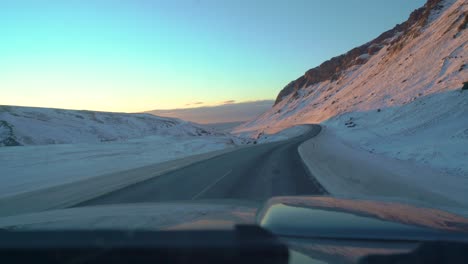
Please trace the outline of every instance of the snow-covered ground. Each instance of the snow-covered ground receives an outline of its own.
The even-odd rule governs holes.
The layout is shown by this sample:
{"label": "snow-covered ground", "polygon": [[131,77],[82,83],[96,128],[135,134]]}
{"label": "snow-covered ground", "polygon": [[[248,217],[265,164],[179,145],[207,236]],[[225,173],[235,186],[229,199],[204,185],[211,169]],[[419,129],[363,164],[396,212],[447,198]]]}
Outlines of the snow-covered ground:
{"label": "snow-covered ground", "polygon": [[105,174],[112,173],[217,150],[233,147],[242,141],[230,135],[215,132],[192,123],[172,118],[163,118],[148,114],[132,114],[25,107],[9,106],[0,106],[0,197],[4,197],[91,178]]}
{"label": "snow-covered ground", "polygon": [[468,187],[468,179],[451,175],[408,161],[400,160],[366,151],[336,135],[333,130],[325,127],[318,136],[306,142],[299,147],[299,152],[312,174],[333,197],[400,202],[438,208],[468,215],[468,202],[466,198],[466,191]]}
{"label": "snow-covered ground", "polygon": [[373,55],[363,64],[357,64],[340,72],[340,77],[335,80],[328,80],[300,88],[297,92],[288,95],[271,109],[257,118],[234,129],[234,133],[274,133],[298,124],[320,123],[343,113],[369,111],[387,107],[400,106],[406,104],[426,95],[460,89],[468,79],[468,30],[459,30],[459,26],[468,11],[468,6],[464,0],[444,0],[440,3],[445,7],[439,10],[433,10],[428,25],[418,30],[418,34],[412,34],[402,37],[405,41],[401,49],[394,50],[390,43],[397,35],[385,41],[386,45],[379,51]]}
{"label": "snow-covered ground", "polygon": [[[468,51],[467,30],[459,30],[468,8],[464,0],[443,0],[441,9],[431,11],[430,22],[414,35],[402,36],[405,40],[401,49],[393,49],[389,43],[402,35],[396,35],[384,42],[386,46],[373,55],[363,54],[355,59],[367,61],[344,70],[336,80],[328,80],[305,87],[289,95],[267,112],[254,120],[235,128],[238,138],[216,133],[182,120],[158,117],[147,114],[129,114],[4,106],[0,106],[0,145],[31,145],[18,147],[0,147],[0,197],[128,169],[228,147],[240,143],[250,142],[265,143],[289,138],[305,133],[304,128],[293,126],[310,123],[324,123],[330,133],[323,149],[334,146],[342,150],[340,163],[348,162],[348,169],[357,168],[366,162],[370,164],[373,174],[379,173],[380,178],[364,177],[356,178],[360,174],[352,175],[350,184],[361,185],[361,192],[374,191],[403,193],[419,196],[418,192],[411,194],[412,190],[428,189],[428,193],[434,193],[459,201],[465,200],[468,187],[468,105],[467,91],[461,94],[460,89],[468,79]],[[334,158],[335,152],[331,151],[325,162],[330,168],[339,167]],[[395,174],[391,171],[402,164],[401,173]],[[370,183],[372,190],[362,186],[363,181]],[[342,170],[344,174],[351,170]]]}
{"label": "snow-covered ground", "polygon": [[0,106],[0,141],[9,146],[0,147],[0,198],[79,181],[90,178],[190,156],[234,147],[241,144],[264,143],[288,139],[304,133],[307,128],[299,126],[287,130],[276,135],[262,135],[255,139],[238,137],[227,134],[214,132],[212,129],[177,119],[159,117],[148,114],[130,114],[39,108],[8,106]]}
{"label": "snow-covered ground", "polygon": [[456,187],[458,179],[468,180],[468,91],[452,91],[444,93],[440,93],[420,98],[413,102],[403,106],[386,108],[364,112],[356,112],[344,114],[324,122],[326,126],[333,130],[340,138],[370,152],[394,158],[400,160],[406,160],[454,175],[449,179]]}
{"label": "snow-covered ground", "polygon": [[421,203],[427,206],[443,207],[466,215],[468,206],[467,194],[468,186],[468,117],[468,91],[451,91],[421,98],[404,106],[398,107],[384,108],[379,111],[355,112],[342,115],[331,119],[323,123],[324,128],[319,136],[314,138],[300,146],[300,153],[313,174],[332,195],[349,198],[379,199]]}
{"label": "snow-covered ground", "polygon": [[[461,89],[468,80],[468,32],[464,23],[468,8],[465,0],[442,0],[431,10],[427,24],[420,28],[415,23],[407,33],[399,32],[382,42],[382,49],[374,54],[364,54],[356,58],[364,63],[356,63],[339,73],[337,78],[303,86],[286,96],[269,111],[259,117],[236,128],[233,133],[256,135],[263,133],[274,133],[298,124],[321,123],[326,127],[325,132],[302,147],[312,169],[317,169],[314,175],[323,180],[331,193],[344,193],[348,195],[365,195],[421,199],[435,202],[437,198],[459,202],[467,207],[468,177],[468,90],[462,93]],[[397,48],[391,43],[398,43]]]}
{"label": "snow-covered ground", "polygon": [[135,114],[57,109],[32,107],[0,106],[0,146],[23,145],[36,145],[82,143],[96,143],[114,141],[124,141],[129,139],[155,135],[162,136],[210,136],[219,134],[197,125],[180,119],[159,117],[149,114]]}
{"label": "snow-covered ground", "polygon": [[275,133],[270,134],[262,132],[258,133],[247,132],[235,134],[240,138],[244,138],[245,142],[257,144],[267,143],[280,141],[289,139],[300,136],[308,132],[311,129],[306,125],[295,125],[297,126],[290,127]]}
{"label": "snow-covered ground", "polygon": [[310,140],[300,147],[300,153],[312,173],[327,190],[333,195],[346,198],[360,198],[380,200],[390,200],[414,203],[441,208],[459,213],[467,214],[468,202],[467,198],[468,184],[468,91],[457,90],[435,93],[417,98],[407,104],[364,111],[346,113],[321,122],[324,129],[319,136]]}
{"label": "snow-covered ground", "polygon": [[111,173],[189,156],[236,146],[229,137],[221,136],[200,137],[186,136],[150,136],[142,138],[129,140],[121,142],[111,142],[87,144],[67,144],[32,146],[0,147],[0,197],[3,197],[63,184]]}

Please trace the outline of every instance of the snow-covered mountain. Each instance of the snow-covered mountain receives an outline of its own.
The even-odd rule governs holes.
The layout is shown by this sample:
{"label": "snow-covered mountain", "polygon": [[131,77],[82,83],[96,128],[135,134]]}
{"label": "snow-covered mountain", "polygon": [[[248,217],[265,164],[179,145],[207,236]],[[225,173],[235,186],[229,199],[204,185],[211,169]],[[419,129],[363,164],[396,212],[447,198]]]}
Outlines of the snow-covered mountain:
{"label": "snow-covered mountain", "polygon": [[264,100],[260,101],[238,102],[233,101],[229,101],[217,106],[207,106],[165,110],[157,110],[147,111],[147,113],[153,114],[159,116],[177,118],[201,124],[207,124],[228,123],[239,122],[239,123],[251,120],[270,109],[275,101],[272,100]]}
{"label": "snow-covered mountain", "polygon": [[249,132],[254,136],[260,133],[273,133],[297,124],[310,123],[320,123],[345,113],[373,111],[390,107],[394,108],[408,104],[422,97],[461,88],[468,79],[467,53],[467,41],[468,3],[464,0],[429,0],[423,7],[414,11],[407,21],[384,33],[375,39],[342,55],[325,62],[321,65],[308,71],[301,77],[287,85],[279,94],[273,108],[253,121],[243,124],[235,129],[236,133]]}
{"label": "snow-covered mountain", "polygon": [[77,143],[93,143],[111,141],[118,141],[149,136],[213,136],[215,133],[192,123],[173,118],[158,117],[150,114],[137,114],[102,112],[29,107],[7,106],[0,106],[0,146],[35,145]]}

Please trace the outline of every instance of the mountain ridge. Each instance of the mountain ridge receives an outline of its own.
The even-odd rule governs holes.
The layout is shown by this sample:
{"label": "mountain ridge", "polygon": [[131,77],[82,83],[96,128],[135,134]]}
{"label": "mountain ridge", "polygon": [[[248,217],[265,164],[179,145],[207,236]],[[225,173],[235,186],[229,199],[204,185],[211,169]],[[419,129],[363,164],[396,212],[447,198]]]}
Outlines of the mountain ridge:
{"label": "mountain ridge", "polygon": [[0,147],[5,146],[39,145],[81,143],[94,143],[114,141],[124,141],[130,139],[151,136],[201,137],[206,136],[215,136],[220,134],[199,126],[193,123],[174,118],[168,118],[142,113],[125,113],[79,110],[70,110],[54,108],[12,106],[0,105]]}
{"label": "mountain ridge", "polygon": [[416,35],[419,32],[414,28],[426,26],[431,12],[431,10],[444,8],[441,4],[442,0],[429,0],[424,6],[413,11],[405,22],[398,24],[393,28],[381,34],[376,38],[358,47],[352,49],[346,53],[332,58],[324,62],[318,66],[309,70],[302,76],[286,85],[279,93],[275,101],[275,105],[279,103],[284,97],[302,88],[327,80],[333,80],[338,79],[343,71],[355,65],[364,64],[367,62],[367,58],[360,58],[359,56],[367,53],[371,56],[380,51],[386,43],[385,42],[398,34],[397,38],[390,42],[390,46],[395,50],[400,49],[403,42],[402,35],[406,35],[412,29]]}
{"label": "mountain ridge", "polygon": [[200,124],[227,123],[236,122],[243,122],[251,120],[270,109],[274,102],[273,100],[257,100],[259,101],[237,102],[227,103],[215,106],[205,106],[185,108],[161,110],[155,110],[145,111],[145,113],[149,113],[158,116],[177,118]]}
{"label": "mountain ridge", "polygon": [[344,54],[333,58],[310,70],[281,90],[272,109],[254,120],[236,128],[235,132],[245,132],[250,131],[254,134],[265,132],[272,133],[301,123],[318,123],[347,112],[364,111],[409,103],[420,97],[434,93],[460,88],[468,79],[466,55],[467,44],[465,31],[468,12],[467,3],[462,0],[429,0],[424,6],[412,12],[408,20],[385,32],[375,39]]}

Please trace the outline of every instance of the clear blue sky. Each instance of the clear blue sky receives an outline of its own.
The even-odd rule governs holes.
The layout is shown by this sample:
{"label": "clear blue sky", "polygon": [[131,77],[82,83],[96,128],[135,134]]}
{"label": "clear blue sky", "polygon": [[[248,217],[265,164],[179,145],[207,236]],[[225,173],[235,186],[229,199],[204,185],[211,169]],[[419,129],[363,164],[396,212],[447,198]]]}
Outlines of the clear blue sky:
{"label": "clear blue sky", "polygon": [[138,111],[182,107],[198,102],[211,105],[229,100],[244,101],[274,98],[282,87],[311,68],[330,58],[366,42],[407,19],[411,11],[423,5],[425,0],[283,0],[169,0],[165,1],[149,0],[48,0],[7,0],[0,2],[0,104],[117,111]]}

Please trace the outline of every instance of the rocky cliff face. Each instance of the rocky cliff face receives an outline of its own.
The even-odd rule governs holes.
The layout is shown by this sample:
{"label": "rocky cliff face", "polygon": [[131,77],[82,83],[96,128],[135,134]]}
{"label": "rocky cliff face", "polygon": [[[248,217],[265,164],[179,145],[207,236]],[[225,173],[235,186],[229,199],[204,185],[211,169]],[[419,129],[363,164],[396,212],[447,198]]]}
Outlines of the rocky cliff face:
{"label": "rocky cliff face", "polygon": [[429,0],[424,6],[412,12],[408,20],[383,33],[375,39],[363,45],[353,49],[342,55],[333,58],[323,63],[319,66],[309,70],[302,76],[296,80],[291,82],[281,90],[275,101],[275,105],[288,95],[297,93],[299,89],[328,80],[333,81],[339,79],[343,72],[353,66],[365,64],[368,60],[369,56],[375,55],[379,51],[386,45],[389,45],[391,50],[395,51],[401,49],[404,44],[408,39],[417,35],[420,29],[426,25],[432,10],[441,10],[443,6],[442,0]]}
{"label": "rocky cliff face", "polygon": [[237,128],[234,132],[274,132],[296,124],[309,123],[319,123],[341,114],[356,111],[366,111],[407,104],[422,96],[460,88],[468,80],[467,61],[468,40],[466,27],[468,11],[468,3],[464,0],[429,0],[424,6],[412,12],[407,21],[382,34],[375,39],[344,54],[329,60],[317,67],[309,70],[302,76],[288,84],[278,95],[273,108],[256,119]]}

